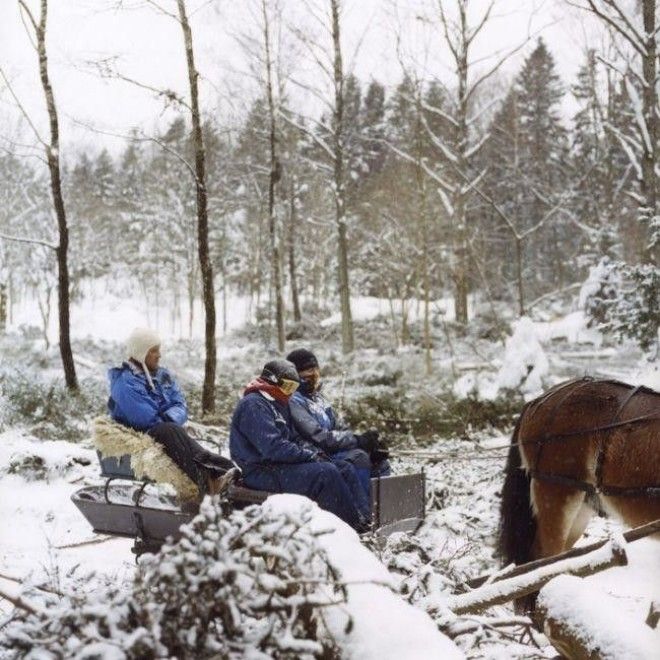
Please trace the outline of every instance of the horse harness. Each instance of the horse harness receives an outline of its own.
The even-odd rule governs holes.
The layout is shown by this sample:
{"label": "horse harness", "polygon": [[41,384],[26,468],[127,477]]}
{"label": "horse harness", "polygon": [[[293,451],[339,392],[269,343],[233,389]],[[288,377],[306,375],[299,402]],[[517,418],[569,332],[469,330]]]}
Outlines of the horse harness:
{"label": "horse harness", "polygon": [[[586,493],[588,497],[597,501],[598,495],[622,497],[660,497],[660,485],[633,487],[610,486],[602,484],[602,477],[605,455],[605,438],[601,437],[598,446],[595,468],[595,485],[569,476],[553,474],[539,471],[538,467],[545,443],[590,433],[608,431],[628,425],[654,419],[660,419],[657,415],[645,415],[623,421],[618,420],[626,407],[639,390],[649,390],[640,384],[632,389],[619,407],[611,422],[604,426],[591,429],[568,433],[533,441],[526,441],[520,444],[536,444],[540,446],[535,462],[534,468],[529,470],[530,477],[543,481],[571,487]],[[549,391],[541,400],[531,402],[535,404],[543,403],[550,395],[555,394],[561,389],[573,385],[577,386],[561,397],[555,405],[553,412],[577,389],[594,381],[590,376],[565,383],[561,388]],[[611,382],[626,385],[617,381]]]}

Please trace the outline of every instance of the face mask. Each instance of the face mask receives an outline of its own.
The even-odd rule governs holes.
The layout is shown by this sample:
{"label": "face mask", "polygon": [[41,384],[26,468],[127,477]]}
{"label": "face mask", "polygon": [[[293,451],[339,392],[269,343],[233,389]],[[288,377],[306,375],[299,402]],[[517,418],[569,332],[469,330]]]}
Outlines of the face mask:
{"label": "face mask", "polygon": [[291,396],[299,387],[299,383],[295,381],[283,378],[278,385],[279,389],[287,396]]}

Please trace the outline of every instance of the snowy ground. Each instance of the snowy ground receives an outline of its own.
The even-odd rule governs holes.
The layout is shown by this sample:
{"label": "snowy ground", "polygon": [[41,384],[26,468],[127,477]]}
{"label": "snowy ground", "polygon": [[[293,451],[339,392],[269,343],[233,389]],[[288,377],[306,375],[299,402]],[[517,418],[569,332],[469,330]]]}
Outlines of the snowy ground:
{"label": "snowy ground", "polygon": [[[135,569],[130,540],[97,537],[69,499],[73,492],[84,485],[100,483],[96,457],[89,444],[39,439],[23,425],[5,425],[0,435],[0,588],[14,594],[22,583],[55,585],[63,591],[73,583],[93,590],[97,579],[109,578],[118,585],[131,580]],[[508,432],[481,431],[470,434],[470,440],[435,436],[425,441],[423,459],[403,452],[418,449],[413,438],[398,438],[401,457],[395,461],[395,471],[426,469],[429,497],[427,522],[413,539],[391,538],[385,547],[373,547],[374,554],[380,559],[405,598],[440,624],[437,605],[469,578],[498,568],[493,552]],[[422,352],[412,347],[358,351],[352,364],[335,370],[329,382],[335,392],[346,382],[346,398],[367,389],[361,383],[401,369],[403,386],[414,394],[429,391],[437,397],[441,382],[450,382],[455,393],[494,397],[503,386],[510,387],[517,373],[530,374],[520,388],[526,397],[562,379],[587,374],[612,377],[659,387],[657,364],[647,363],[633,346],[613,346],[587,327],[579,311],[553,320],[519,321],[506,344],[470,337],[457,341],[451,351],[439,343],[434,353],[437,377],[426,382],[422,376]],[[651,597],[660,598],[660,543],[649,541],[630,545],[630,567],[614,569],[588,579],[599,589],[614,595],[626,615],[643,620]],[[521,638],[508,638],[478,626],[455,640],[469,658],[552,658],[556,653],[542,636],[528,633]],[[117,335],[117,321],[99,314],[84,332],[93,338],[87,342],[80,371],[102,384],[104,368],[116,360],[120,347],[107,341]],[[247,379],[266,352],[243,338],[222,341],[221,352],[225,379],[231,380],[229,408],[236,393],[231,391]],[[170,346],[174,370],[193,383],[199,382],[201,365],[193,344],[185,343]],[[617,528],[613,522],[595,519],[583,543]],[[377,325],[381,303],[363,301],[363,315]],[[318,351],[330,365],[337,347],[324,343]],[[54,359],[42,366],[27,360],[30,369],[57,372]],[[512,617],[510,607],[501,605],[493,610],[493,616]],[[137,311],[125,328],[146,321]],[[0,615],[11,611],[8,601],[0,600]]]}

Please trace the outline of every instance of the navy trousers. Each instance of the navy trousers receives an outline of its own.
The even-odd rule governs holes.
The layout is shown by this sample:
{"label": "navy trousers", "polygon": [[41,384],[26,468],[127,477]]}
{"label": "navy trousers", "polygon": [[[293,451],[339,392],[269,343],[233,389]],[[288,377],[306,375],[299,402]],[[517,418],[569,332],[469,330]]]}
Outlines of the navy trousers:
{"label": "navy trousers", "polygon": [[207,481],[209,476],[217,478],[233,466],[233,462],[226,458],[208,451],[188,435],[183,427],[174,423],[167,422],[158,424],[148,431],[149,435],[162,445],[166,453],[182,471],[196,483],[202,494],[207,492]]}
{"label": "navy trousers", "polygon": [[271,492],[305,495],[314,501],[322,508],[336,515],[352,527],[359,530],[364,529],[370,522],[369,503],[351,465],[343,461],[325,461],[291,464],[273,464],[266,466],[250,466],[244,470],[243,481],[248,487]]}

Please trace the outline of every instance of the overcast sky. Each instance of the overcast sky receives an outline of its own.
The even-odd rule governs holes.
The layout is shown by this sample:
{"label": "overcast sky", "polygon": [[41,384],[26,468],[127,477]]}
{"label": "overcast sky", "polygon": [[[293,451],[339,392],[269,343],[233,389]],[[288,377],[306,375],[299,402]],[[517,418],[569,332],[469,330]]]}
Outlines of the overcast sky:
{"label": "overcast sky", "polygon": [[[154,87],[173,89],[186,96],[187,82],[181,31],[177,22],[154,9],[144,0],[124,0],[120,9],[118,0],[49,0],[48,43],[51,76],[60,114],[63,145],[107,146],[114,151],[122,147],[123,140],[90,132],[85,126],[90,124],[106,132],[124,134],[135,126],[148,134],[173,116],[152,93],[122,81],[101,79],[90,62],[116,57],[116,67],[125,75]],[[438,75],[451,83],[451,71],[440,31],[425,19],[432,0],[344,0],[343,22],[345,61],[363,81],[374,78],[387,85],[395,85],[402,75],[401,64],[425,68],[428,75]],[[242,112],[255,90],[246,72],[249,64],[235,37],[249,30],[255,19],[247,8],[250,0],[188,0],[198,67],[203,77],[202,98],[205,110],[224,118]],[[542,36],[549,45],[565,83],[570,84],[583,58],[584,41],[595,39],[594,28],[586,28],[563,0],[499,0],[494,17],[475,45],[474,58],[508,50],[524,42],[527,35]],[[41,131],[46,132],[44,101],[39,81],[36,56],[19,15],[17,0],[0,0],[0,64],[25,108]],[[0,81],[0,135],[6,148],[8,138],[25,142],[27,129],[4,83]],[[287,22],[312,37],[315,43],[323,43],[324,32],[309,14],[309,5],[325,7],[323,0],[284,0]],[[310,58],[304,55],[304,46],[286,47],[288,65],[300,80],[310,82],[322,79]],[[510,78],[533,46],[532,41],[507,63],[502,75]],[[176,12],[175,0],[158,0],[164,8]],[[472,0],[477,14],[485,5],[487,0]],[[37,0],[27,0],[36,12]],[[311,103],[310,98],[301,97],[300,104]],[[397,34],[401,41],[397,55]]]}

